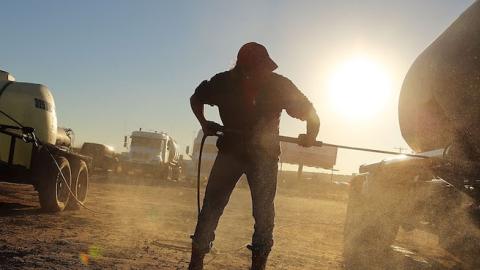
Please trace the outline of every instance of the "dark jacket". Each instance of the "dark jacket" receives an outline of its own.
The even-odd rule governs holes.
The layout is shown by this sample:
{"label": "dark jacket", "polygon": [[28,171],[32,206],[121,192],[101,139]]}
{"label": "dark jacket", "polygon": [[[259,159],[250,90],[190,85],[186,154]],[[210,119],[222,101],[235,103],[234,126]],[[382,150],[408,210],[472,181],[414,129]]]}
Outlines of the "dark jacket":
{"label": "dark jacket", "polygon": [[234,69],[216,75],[208,81],[204,81],[197,87],[193,96],[203,103],[218,107],[223,125],[227,131],[224,136],[220,137],[217,144],[220,151],[230,151],[242,153],[250,151],[262,151],[277,157],[280,153],[280,149],[278,140],[281,111],[285,109],[290,116],[302,120],[307,120],[312,114],[316,114],[314,107],[311,103],[290,80],[278,74],[272,72],[268,77],[260,81],[247,78],[239,72]]}

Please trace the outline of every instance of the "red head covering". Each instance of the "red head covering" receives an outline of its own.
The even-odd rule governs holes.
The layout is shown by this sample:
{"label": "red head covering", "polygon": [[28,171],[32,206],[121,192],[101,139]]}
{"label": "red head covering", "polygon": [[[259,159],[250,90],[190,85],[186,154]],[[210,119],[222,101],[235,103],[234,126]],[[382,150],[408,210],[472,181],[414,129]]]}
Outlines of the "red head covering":
{"label": "red head covering", "polygon": [[237,56],[237,61],[236,66],[247,69],[255,69],[260,67],[265,68],[271,71],[275,70],[278,66],[270,57],[268,53],[266,48],[262,45],[255,42],[250,42],[243,45],[240,49]]}

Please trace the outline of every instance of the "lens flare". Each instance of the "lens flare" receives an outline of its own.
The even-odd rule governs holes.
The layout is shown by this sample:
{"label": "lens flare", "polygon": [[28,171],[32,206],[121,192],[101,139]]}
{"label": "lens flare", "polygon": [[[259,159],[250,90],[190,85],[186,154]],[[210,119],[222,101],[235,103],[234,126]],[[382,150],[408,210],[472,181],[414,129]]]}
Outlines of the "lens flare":
{"label": "lens flare", "polygon": [[89,255],[84,253],[80,253],[79,256],[80,261],[83,265],[88,266],[89,264]]}
{"label": "lens flare", "polygon": [[93,260],[98,258],[102,256],[101,248],[95,245],[91,245],[93,246],[90,246],[87,253],[80,253],[79,256],[80,261],[83,265],[88,266],[91,259]]}
{"label": "lens flare", "polygon": [[93,245],[89,247],[88,255],[93,259],[95,259],[101,256],[101,251],[100,247]]}

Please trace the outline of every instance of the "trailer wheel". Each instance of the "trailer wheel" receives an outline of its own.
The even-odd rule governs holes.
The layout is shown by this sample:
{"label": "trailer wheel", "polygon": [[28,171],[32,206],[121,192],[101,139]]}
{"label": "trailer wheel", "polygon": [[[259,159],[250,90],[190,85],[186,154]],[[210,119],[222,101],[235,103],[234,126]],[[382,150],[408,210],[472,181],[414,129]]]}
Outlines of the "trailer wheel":
{"label": "trailer wheel", "polygon": [[175,166],[172,170],[172,180],[174,180],[179,181],[180,179],[181,171],[181,167],[177,166]]}
{"label": "trailer wheel", "polygon": [[80,160],[77,164],[73,165],[72,174],[72,190],[75,195],[77,199],[71,198],[67,206],[68,209],[79,209],[79,204],[77,200],[82,203],[85,203],[88,191],[89,179],[88,167],[84,161]]}
{"label": "trailer wheel", "polygon": [[440,245],[445,249],[456,257],[459,258],[465,269],[480,269],[480,259],[478,255],[478,250],[480,250],[480,231],[475,217],[470,214],[472,214],[471,209],[466,209],[459,205],[456,209],[451,212],[446,214],[444,220],[446,221],[443,230],[438,233]]}
{"label": "trailer wheel", "polygon": [[345,269],[349,270],[372,269],[378,266],[378,269],[388,269],[385,263],[389,261],[386,257],[388,256],[391,249],[390,247],[393,243],[399,229],[399,223],[392,217],[385,213],[381,213],[376,209],[375,202],[370,200],[361,193],[361,185],[363,185],[363,179],[359,178],[354,178],[351,183],[344,232],[344,253]]}
{"label": "trailer wheel", "polygon": [[169,165],[162,165],[157,168],[153,169],[153,176],[158,179],[159,182],[166,181],[170,179],[171,173],[171,169]]}
{"label": "trailer wheel", "polygon": [[63,174],[69,186],[71,186],[71,170],[70,165],[67,159],[63,157],[57,157],[56,160],[60,169],[61,174],[55,164],[48,162],[44,172],[40,178],[39,189],[38,187],[40,205],[43,210],[49,212],[56,212],[63,211],[68,203],[70,196],[69,188],[63,179],[61,173]]}
{"label": "trailer wheel", "polygon": [[167,165],[166,172],[166,174],[165,179],[168,180],[172,180],[173,170],[171,166],[169,165]]}
{"label": "trailer wheel", "polygon": [[440,238],[441,244],[445,249],[456,257],[460,259],[461,263],[465,269],[480,269],[480,259],[477,255],[480,247],[478,235],[473,235],[468,232],[463,232],[459,231],[451,234],[448,238],[450,239],[444,239]]}

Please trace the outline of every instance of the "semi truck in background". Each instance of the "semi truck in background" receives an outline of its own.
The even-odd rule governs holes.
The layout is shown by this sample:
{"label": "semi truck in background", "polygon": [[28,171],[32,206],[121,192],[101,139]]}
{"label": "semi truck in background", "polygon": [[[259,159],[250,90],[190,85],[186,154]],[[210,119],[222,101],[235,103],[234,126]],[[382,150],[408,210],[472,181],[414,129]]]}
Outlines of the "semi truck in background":
{"label": "semi truck in background", "polygon": [[399,158],[361,166],[359,175],[352,179],[344,233],[344,254],[347,269],[392,269],[384,261],[395,262],[389,255],[393,254],[391,247],[400,228],[407,232],[416,229],[427,231],[436,235],[441,246],[461,261],[455,269],[480,269],[480,124],[480,1],[476,1],[414,61],[403,82],[399,100],[399,122],[402,135],[411,148],[425,158]]}
{"label": "semi truck in background", "polygon": [[108,178],[111,173],[117,172],[119,165],[119,159],[117,154],[112,147],[101,143],[85,142],[79,150],[82,155],[88,156],[92,158],[92,162],[90,171],[92,174],[96,174],[104,176]]}
{"label": "semi truck in background", "polygon": [[[218,137],[214,136],[210,136],[206,138],[203,149],[201,165],[200,177],[203,183],[205,183],[209,176],[218,152],[216,145],[217,139]],[[186,169],[186,177],[190,182],[194,183],[197,176],[197,171],[199,159],[200,150],[200,146],[203,135],[203,131],[200,129],[197,134],[193,142],[191,157],[191,161]]]}
{"label": "semi truck in background", "polygon": [[57,119],[54,99],[49,89],[45,85],[31,83],[17,82],[14,77],[7,72],[0,70],[0,181],[27,184],[32,184],[38,192],[41,208],[46,211],[53,212],[61,211],[67,208],[78,208],[79,203],[83,204],[87,196],[89,178],[88,171],[91,158],[75,153],[71,150],[73,130],[57,127]]}
{"label": "semi truck in background", "polygon": [[[142,131],[141,129],[137,131],[133,131],[130,137],[130,145],[128,154],[124,156],[120,162],[121,172],[128,174],[137,174],[153,176],[163,180],[171,179],[178,180],[181,173],[181,157],[179,153],[178,145],[173,138],[166,133],[162,132],[158,132]],[[125,135],[124,142],[124,146],[128,147],[128,137]]]}

